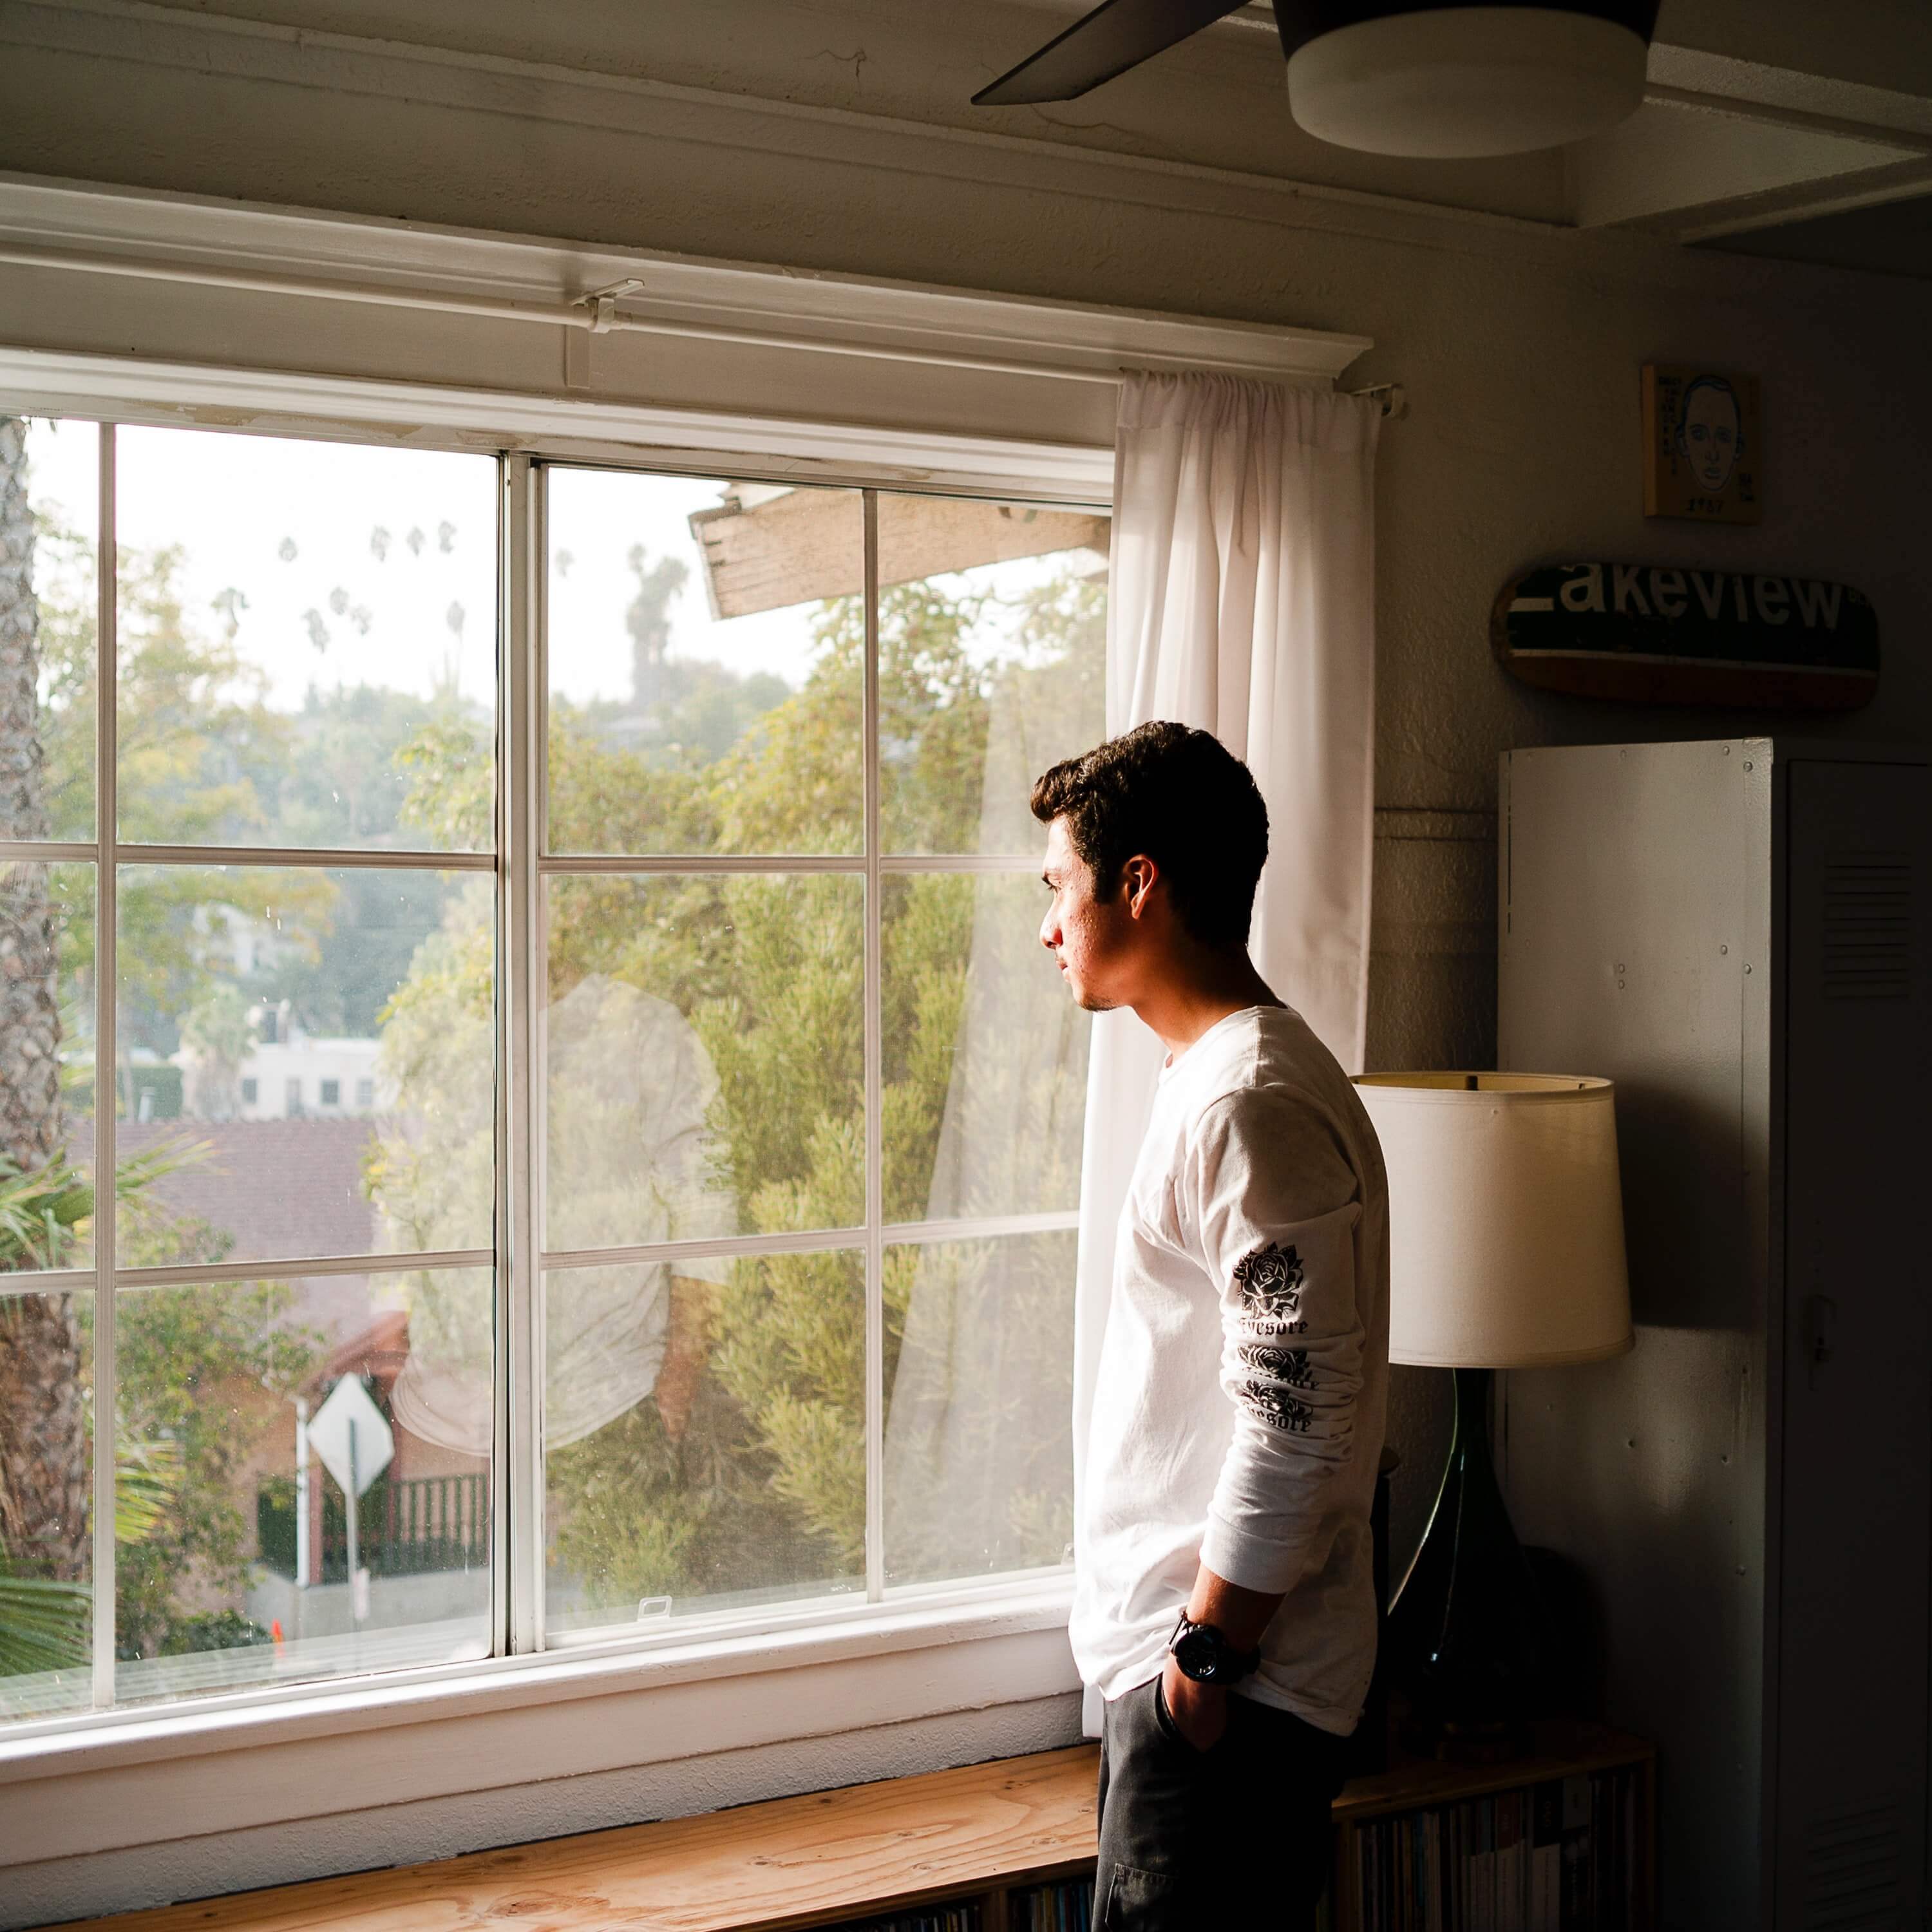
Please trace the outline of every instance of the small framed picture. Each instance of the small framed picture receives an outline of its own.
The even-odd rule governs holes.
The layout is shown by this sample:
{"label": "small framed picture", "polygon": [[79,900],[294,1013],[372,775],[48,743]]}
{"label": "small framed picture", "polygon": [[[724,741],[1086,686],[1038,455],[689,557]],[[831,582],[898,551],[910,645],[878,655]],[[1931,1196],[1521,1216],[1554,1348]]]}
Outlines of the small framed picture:
{"label": "small framed picture", "polygon": [[1694,365],[1646,364],[1642,372],[1646,516],[1754,524],[1760,518],[1764,458],[1758,384],[1755,378]]}

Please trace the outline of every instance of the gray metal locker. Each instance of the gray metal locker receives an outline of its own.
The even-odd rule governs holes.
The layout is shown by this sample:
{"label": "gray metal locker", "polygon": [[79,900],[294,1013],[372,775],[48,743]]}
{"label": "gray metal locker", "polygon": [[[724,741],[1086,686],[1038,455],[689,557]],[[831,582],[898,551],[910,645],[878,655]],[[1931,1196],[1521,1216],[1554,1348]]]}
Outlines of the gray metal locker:
{"label": "gray metal locker", "polygon": [[1670,1932],[1922,1926],[1927,1922],[1928,1645],[1932,1642],[1932,755],[1919,750],[1750,740],[1519,751],[1503,759],[1500,840],[1499,1066],[1614,1078],[1637,1346],[1616,1363],[1498,1378],[1498,1464],[1519,1535],[1560,1553],[1581,1578],[1603,1663],[1604,1714],[1659,1744],[1659,1923]]}

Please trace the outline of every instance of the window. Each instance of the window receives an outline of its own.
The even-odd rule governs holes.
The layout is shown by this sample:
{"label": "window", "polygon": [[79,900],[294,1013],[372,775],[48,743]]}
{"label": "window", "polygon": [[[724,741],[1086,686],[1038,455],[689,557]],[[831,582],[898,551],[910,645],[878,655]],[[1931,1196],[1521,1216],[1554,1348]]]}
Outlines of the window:
{"label": "window", "polygon": [[[94,1061],[133,1070],[110,1084],[118,1209],[58,1217],[5,1253],[22,1348],[118,1418],[106,1528],[82,1425],[46,1473],[58,1531],[0,1556],[0,1638],[26,1598],[59,1606],[30,1648],[0,1642],[0,1718],[26,1718],[586,1642],[643,1641],[1058,1567],[1072,1532],[1066,1420],[1087,1029],[1041,952],[1031,777],[1101,735],[1106,517],[1094,510],[536,462],[512,478],[492,458],[184,430],[33,422],[11,459],[0,422],[0,480],[38,512],[40,817],[0,825],[0,920],[48,931],[33,994],[64,1028],[34,1136],[8,1150],[16,1190],[76,1202],[94,1156]],[[96,782],[92,559],[104,534],[117,545],[117,764]],[[353,1510],[329,1459],[331,1404],[368,1399],[388,1450]],[[544,728],[498,800],[499,661],[541,694]],[[542,532],[528,626],[496,590],[506,545]],[[530,1430],[508,1426],[499,1398],[518,1348],[536,1372]],[[499,1002],[500,955],[541,962],[514,1011]]]}

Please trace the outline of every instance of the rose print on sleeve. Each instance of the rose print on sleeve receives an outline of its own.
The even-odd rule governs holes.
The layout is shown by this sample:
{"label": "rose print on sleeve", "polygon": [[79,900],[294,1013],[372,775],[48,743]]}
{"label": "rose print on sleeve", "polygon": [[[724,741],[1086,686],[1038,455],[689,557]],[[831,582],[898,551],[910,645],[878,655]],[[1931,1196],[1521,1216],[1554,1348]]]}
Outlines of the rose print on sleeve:
{"label": "rose print on sleeve", "polygon": [[1299,1320],[1305,1270],[1294,1247],[1270,1244],[1246,1255],[1234,1267],[1233,1277],[1241,1299],[1244,1324],[1257,1335],[1276,1335],[1294,1333],[1303,1325]]}

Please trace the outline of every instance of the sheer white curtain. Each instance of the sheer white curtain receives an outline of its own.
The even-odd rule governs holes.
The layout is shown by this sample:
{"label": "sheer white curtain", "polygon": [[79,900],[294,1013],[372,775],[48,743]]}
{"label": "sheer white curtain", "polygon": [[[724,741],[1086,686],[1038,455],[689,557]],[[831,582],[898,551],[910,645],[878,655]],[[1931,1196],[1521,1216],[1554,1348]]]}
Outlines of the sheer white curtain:
{"label": "sheer white curtain", "polygon": [[[1213,376],[1139,375],[1124,386],[1118,426],[1108,638],[1107,730],[1111,735],[1156,718],[1210,730],[1252,770],[1268,807],[1270,843],[1250,942],[1259,970],[1351,1071],[1361,1069],[1366,1005],[1372,826],[1373,641],[1373,464],[1381,415],[1372,400]],[[1075,1329],[1074,1465],[1077,1498],[1112,1276],[1115,1231],[1162,1054],[1156,1040],[1130,1012],[1101,1015],[1093,1030],[1083,1162]],[[1098,1700],[1088,1694],[1088,1730],[1098,1732]]]}

